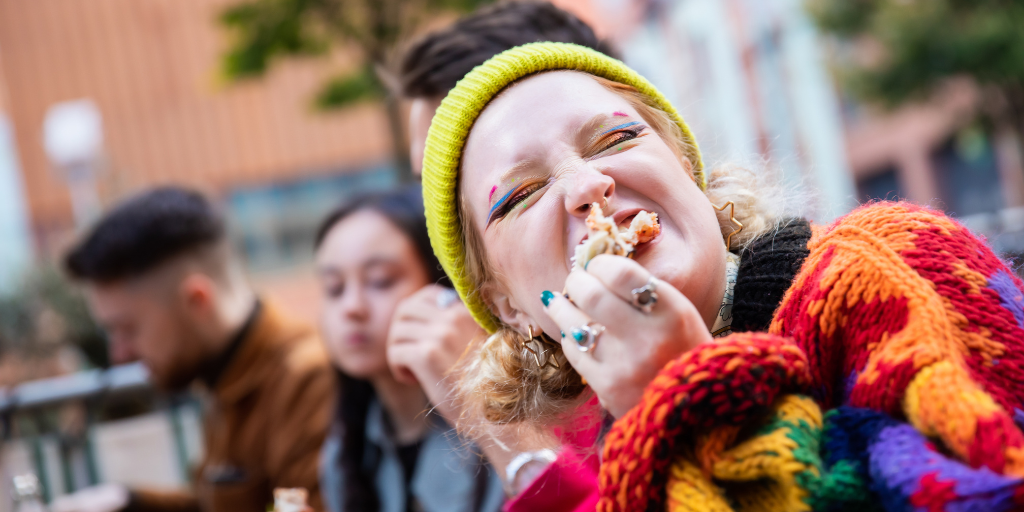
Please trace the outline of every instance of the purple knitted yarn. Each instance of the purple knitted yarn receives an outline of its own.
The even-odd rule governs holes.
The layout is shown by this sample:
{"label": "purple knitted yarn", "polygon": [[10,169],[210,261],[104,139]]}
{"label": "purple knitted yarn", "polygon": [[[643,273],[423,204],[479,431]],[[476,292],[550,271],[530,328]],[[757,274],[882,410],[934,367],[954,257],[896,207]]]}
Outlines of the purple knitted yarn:
{"label": "purple knitted yarn", "polygon": [[988,287],[998,293],[1001,305],[1006,309],[1011,312],[1018,325],[1024,329],[1024,295],[1016,286],[1011,276],[1004,270],[1000,270],[988,278]]}
{"label": "purple knitted yarn", "polygon": [[949,512],[998,512],[1012,510],[1014,488],[1022,483],[1021,479],[1001,476],[986,468],[975,469],[936,452],[928,440],[910,425],[902,424],[882,429],[869,447],[871,476],[887,510],[917,510],[924,511],[928,509],[911,506],[911,497],[922,491],[921,482],[927,475],[942,483],[953,482],[956,497],[945,504],[944,509]]}

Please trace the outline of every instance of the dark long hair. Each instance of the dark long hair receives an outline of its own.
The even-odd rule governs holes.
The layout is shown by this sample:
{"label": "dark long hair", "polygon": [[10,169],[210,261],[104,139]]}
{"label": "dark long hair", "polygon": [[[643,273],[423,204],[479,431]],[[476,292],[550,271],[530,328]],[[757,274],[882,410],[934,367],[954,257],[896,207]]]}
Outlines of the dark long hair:
{"label": "dark long hair", "polygon": [[[373,471],[363,465],[366,447],[365,436],[365,426],[369,407],[374,397],[374,389],[368,381],[354,378],[339,370],[340,393],[337,411],[342,427],[342,445],[340,465],[344,476],[344,496],[343,511],[348,512],[378,512],[380,505],[373,479]],[[388,192],[362,196],[335,209],[323,221],[317,231],[314,248],[319,248],[332,228],[353,213],[369,210],[382,215],[403,232],[414,245],[431,281],[442,285],[451,286],[430,246],[423,209],[421,189],[417,184]]]}

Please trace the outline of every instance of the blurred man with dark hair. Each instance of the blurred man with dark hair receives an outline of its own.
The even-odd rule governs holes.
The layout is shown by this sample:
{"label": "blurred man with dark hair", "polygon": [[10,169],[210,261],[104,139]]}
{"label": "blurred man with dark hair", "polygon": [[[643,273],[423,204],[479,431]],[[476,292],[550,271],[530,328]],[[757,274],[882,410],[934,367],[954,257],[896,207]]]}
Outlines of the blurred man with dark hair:
{"label": "blurred man with dark hair", "polygon": [[227,240],[224,219],[203,196],[181,188],[160,188],[131,198],[113,209],[66,257],[65,265],[71,276],[84,283],[91,312],[108,334],[112,358],[117,362],[140,359],[150,371],[153,383],[162,390],[177,391],[196,381],[206,393],[204,416],[205,457],[196,474],[193,494],[129,490],[114,484],[93,488],[57,501],[54,511],[263,511],[272,501],[274,487],[306,487],[313,507],[320,510],[316,459],[328,425],[334,377],[319,339],[311,328],[290,321],[269,304],[262,303],[247,282]]}
{"label": "blurred man with dark hair", "polygon": [[421,172],[424,147],[431,120],[442,100],[461,78],[475,67],[503,51],[528,43],[545,41],[571,43],[587,47],[615,57],[608,43],[598,38],[592,28],[575,16],[547,2],[517,1],[500,3],[482,8],[470,15],[462,18],[448,28],[431,33],[411,45],[404,54],[400,66],[400,80],[403,95],[411,100],[410,119],[411,162],[415,173]]}

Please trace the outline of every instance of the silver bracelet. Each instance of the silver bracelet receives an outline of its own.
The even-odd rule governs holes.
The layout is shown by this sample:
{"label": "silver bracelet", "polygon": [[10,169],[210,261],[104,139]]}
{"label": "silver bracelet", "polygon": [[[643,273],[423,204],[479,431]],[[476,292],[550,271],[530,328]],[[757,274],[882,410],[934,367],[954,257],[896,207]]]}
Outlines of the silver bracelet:
{"label": "silver bracelet", "polygon": [[506,479],[506,488],[510,495],[516,495],[521,489],[516,488],[516,480],[521,470],[527,465],[534,462],[539,462],[547,466],[556,460],[557,455],[552,449],[542,449],[542,450],[520,453],[513,458],[506,467],[505,471]]}

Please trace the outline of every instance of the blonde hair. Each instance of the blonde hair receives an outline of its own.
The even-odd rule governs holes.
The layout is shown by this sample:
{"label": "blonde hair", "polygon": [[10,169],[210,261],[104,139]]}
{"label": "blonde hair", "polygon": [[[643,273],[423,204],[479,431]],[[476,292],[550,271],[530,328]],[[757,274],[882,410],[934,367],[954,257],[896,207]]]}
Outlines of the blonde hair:
{"label": "blonde hair", "polygon": [[[497,424],[525,422],[536,428],[558,423],[565,412],[583,403],[587,396],[583,379],[568,363],[558,344],[552,345],[528,338],[511,326],[503,324],[496,332],[481,342],[478,352],[464,360],[454,373],[457,378],[456,393],[464,411],[460,429],[472,429],[473,423],[482,420]],[[709,171],[705,194],[712,204],[721,205],[731,200],[735,205],[735,216],[745,228],[733,237],[732,250],[737,253],[759,236],[777,229],[796,201],[777,201],[787,195],[770,173],[756,173],[738,166],[721,166]],[[678,125],[664,112],[650,105],[651,101],[631,86],[592,76],[598,83],[626,100],[683,162],[692,162],[697,153],[696,148],[686,142]],[[459,194],[458,207],[466,250],[466,270],[486,300],[488,292],[502,285],[502,279],[487,265],[484,247],[463,195]],[[530,350],[546,354],[550,352],[560,368],[548,366],[539,368]],[[734,230],[727,210],[717,213],[723,238]]]}

